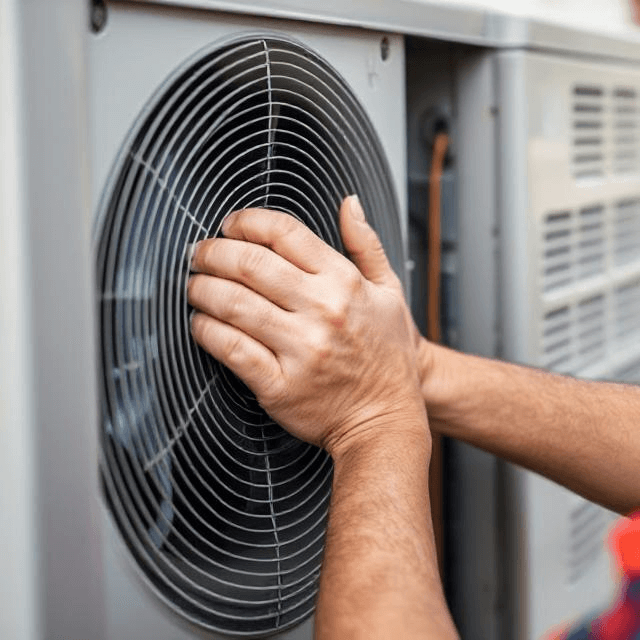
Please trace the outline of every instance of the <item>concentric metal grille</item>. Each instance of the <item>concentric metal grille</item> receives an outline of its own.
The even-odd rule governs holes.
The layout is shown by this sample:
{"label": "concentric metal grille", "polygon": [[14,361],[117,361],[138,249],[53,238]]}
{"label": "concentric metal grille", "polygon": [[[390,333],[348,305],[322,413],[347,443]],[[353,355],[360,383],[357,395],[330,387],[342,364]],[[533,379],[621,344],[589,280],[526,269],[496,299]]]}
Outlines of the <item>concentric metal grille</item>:
{"label": "concentric metal grille", "polygon": [[290,437],[264,413],[251,393],[237,378],[197,347],[190,337],[186,296],[189,245],[218,233],[225,214],[249,206],[269,207],[295,215],[332,246],[342,251],[336,215],[342,197],[358,192],[398,274],[403,275],[403,255],[398,212],[387,165],[372,125],[347,85],[327,63],[299,44],[277,36],[245,37],[201,53],[186,63],[163,85],[140,116],[120,156],[103,199],[96,239],[102,398],[101,463],[106,498],[121,535],[149,583],[164,600],[188,618],[208,628],[237,635],[260,635],[288,627],[311,614],[316,593],[333,467],[326,453]]}

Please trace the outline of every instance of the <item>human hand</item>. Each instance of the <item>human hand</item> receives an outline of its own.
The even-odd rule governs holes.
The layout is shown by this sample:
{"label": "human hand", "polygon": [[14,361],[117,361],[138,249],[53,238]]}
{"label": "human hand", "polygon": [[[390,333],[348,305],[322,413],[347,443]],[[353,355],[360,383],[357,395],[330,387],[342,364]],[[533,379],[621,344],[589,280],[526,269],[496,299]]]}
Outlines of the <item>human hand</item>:
{"label": "human hand", "polygon": [[418,429],[421,437],[428,437],[424,404],[421,398],[416,357],[416,333],[399,283],[372,228],[367,224],[357,198],[345,198],[340,209],[340,226],[344,244],[354,263],[330,247],[304,225],[286,214],[252,208],[229,215],[223,227],[225,237],[198,242],[192,261],[193,276],[189,280],[188,299],[197,311],[192,318],[192,334],[201,346],[245,381],[265,410],[294,436],[327,449],[332,454],[381,432],[392,433],[397,430]]}

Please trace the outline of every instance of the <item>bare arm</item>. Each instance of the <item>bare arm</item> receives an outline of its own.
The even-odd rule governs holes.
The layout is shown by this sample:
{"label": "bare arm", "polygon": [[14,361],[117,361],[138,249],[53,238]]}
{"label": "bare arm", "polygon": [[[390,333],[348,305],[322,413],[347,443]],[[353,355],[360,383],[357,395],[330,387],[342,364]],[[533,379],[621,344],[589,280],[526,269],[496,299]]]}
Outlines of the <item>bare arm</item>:
{"label": "bare arm", "polygon": [[584,381],[529,368],[455,352],[442,347],[431,345],[423,340],[419,348],[424,394],[432,428],[446,435],[465,441],[539,473],[590,499],[625,515],[640,506],[640,389],[629,385]]}
{"label": "bare arm", "polygon": [[288,215],[252,209],[232,215],[224,225],[225,238],[203,241],[195,251],[192,266],[197,273],[189,282],[189,300],[198,311],[192,319],[192,333],[199,343],[246,382],[270,415],[297,437],[326,448],[334,457],[335,471],[330,518],[316,622],[316,635],[323,640],[350,638],[440,639],[457,637],[439,582],[427,490],[427,476],[431,441],[418,373],[416,340],[398,279],[392,273],[374,231],[365,223],[358,205],[353,216],[347,199],[339,215],[344,243],[357,267]]}
{"label": "bare arm", "polygon": [[316,619],[316,638],[323,640],[338,638],[372,639],[381,638],[444,639],[457,637],[446,607],[439,576],[429,503],[428,472],[429,440],[420,433],[426,425],[425,418],[418,413],[415,417],[415,434],[411,433],[406,422],[395,433],[387,422],[379,426],[377,442],[364,442],[334,456],[335,466],[332,500]]}

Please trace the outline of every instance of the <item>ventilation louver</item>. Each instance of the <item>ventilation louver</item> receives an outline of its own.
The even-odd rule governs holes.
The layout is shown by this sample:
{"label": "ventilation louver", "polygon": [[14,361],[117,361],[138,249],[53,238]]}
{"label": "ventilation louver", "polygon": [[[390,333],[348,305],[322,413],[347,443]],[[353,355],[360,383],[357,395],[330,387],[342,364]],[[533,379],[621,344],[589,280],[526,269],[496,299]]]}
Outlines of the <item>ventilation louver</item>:
{"label": "ventilation louver", "polygon": [[579,581],[586,572],[593,567],[603,553],[603,541],[608,523],[606,511],[599,506],[576,497],[575,502],[569,513],[569,543],[567,569],[568,573],[568,583],[573,584]]}
{"label": "ventilation louver", "polygon": [[601,177],[605,172],[604,153],[604,90],[598,86],[580,85],[573,88],[573,173],[576,178],[590,178]]}
{"label": "ventilation louver", "polygon": [[614,207],[615,216],[614,221],[614,243],[613,260],[616,266],[621,266],[640,261],[640,201],[636,198],[622,200],[616,203]]}
{"label": "ventilation louver", "polygon": [[297,217],[332,246],[342,251],[337,222],[337,209],[344,195],[359,193],[370,221],[382,238],[396,272],[402,276],[404,265],[398,212],[387,164],[372,125],[348,86],[326,62],[300,44],[278,36],[244,37],[204,52],[187,62],[167,81],[143,111],[121,153],[104,196],[97,232],[97,281],[102,404],[101,465],[106,500],[124,540],[150,585],[169,605],[194,622],[222,633],[259,636],[292,626],[312,612],[317,587],[332,474],[331,460],[324,452],[292,438],[268,418],[246,386],[194,344],[190,336],[186,292],[188,247],[197,241],[217,234],[226,213],[253,205],[277,209]]}
{"label": "ventilation louver", "polygon": [[614,147],[613,170],[615,174],[627,174],[637,172],[638,168],[638,114],[637,95],[635,89],[628,87],[618,87],[613,92],[613,104],[614,116],[613,121]]}

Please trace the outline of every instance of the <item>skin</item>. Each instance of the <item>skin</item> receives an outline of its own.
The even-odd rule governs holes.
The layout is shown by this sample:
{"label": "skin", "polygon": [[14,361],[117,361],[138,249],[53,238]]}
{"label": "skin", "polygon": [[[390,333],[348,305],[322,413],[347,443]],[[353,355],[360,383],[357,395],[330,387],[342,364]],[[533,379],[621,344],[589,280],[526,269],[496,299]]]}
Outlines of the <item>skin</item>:
{"label": "skin", "polygon": [[205,240],[195,248],[188,290],[189,301],[198,311],[192,318],[192,334],[199,344],[244,380],[270,415],[295,436],[328,449],[335,463],[332,498],[316,617],[316,639],[351,638],[457,638],[445,601],[438,573],[428,494],[428,474],[431,440],[420,384],[417,351],[418,339],[399,282],[391,270],[378,239],[367,223],[357,200],[348,199],[340,209],[341,235],[354,263],[332,249],[290,216],[253,209],[230,215],[223,228],[224,238]]}
{"label": "skin", "polygon": [[460,439],[545,476],[587,498],[623,515],[636,511],[640,506],[640,387],[629,385],[579,380],[535,369],[459,353],[420,340],[419,352],[423,396],[428,407],[431,428],[445,435]]}
{"label": "skin", "polygon": [[430,429],[460,439],[542,474],[611,509],[627,514],[640,506],[640,428],[640,387],[581,381],[529,368],[459,353],[429,343],[416,331],[400,287],[374,231],[369,227],[357,200],[349,198],[342,204],[339,219],[344,244],[353,262],[337,253],[288,215],[252,209],[230,215],[223,228],[225,237],[200,242],[194,253],[188,295],[196,311],[191,328],[197,342],[245,381],[271,416],[297,437],[328,449],[335,462],[334,484],[316,619],[316,638],[457,638],[439,582],[427,487],[431,444]]}

